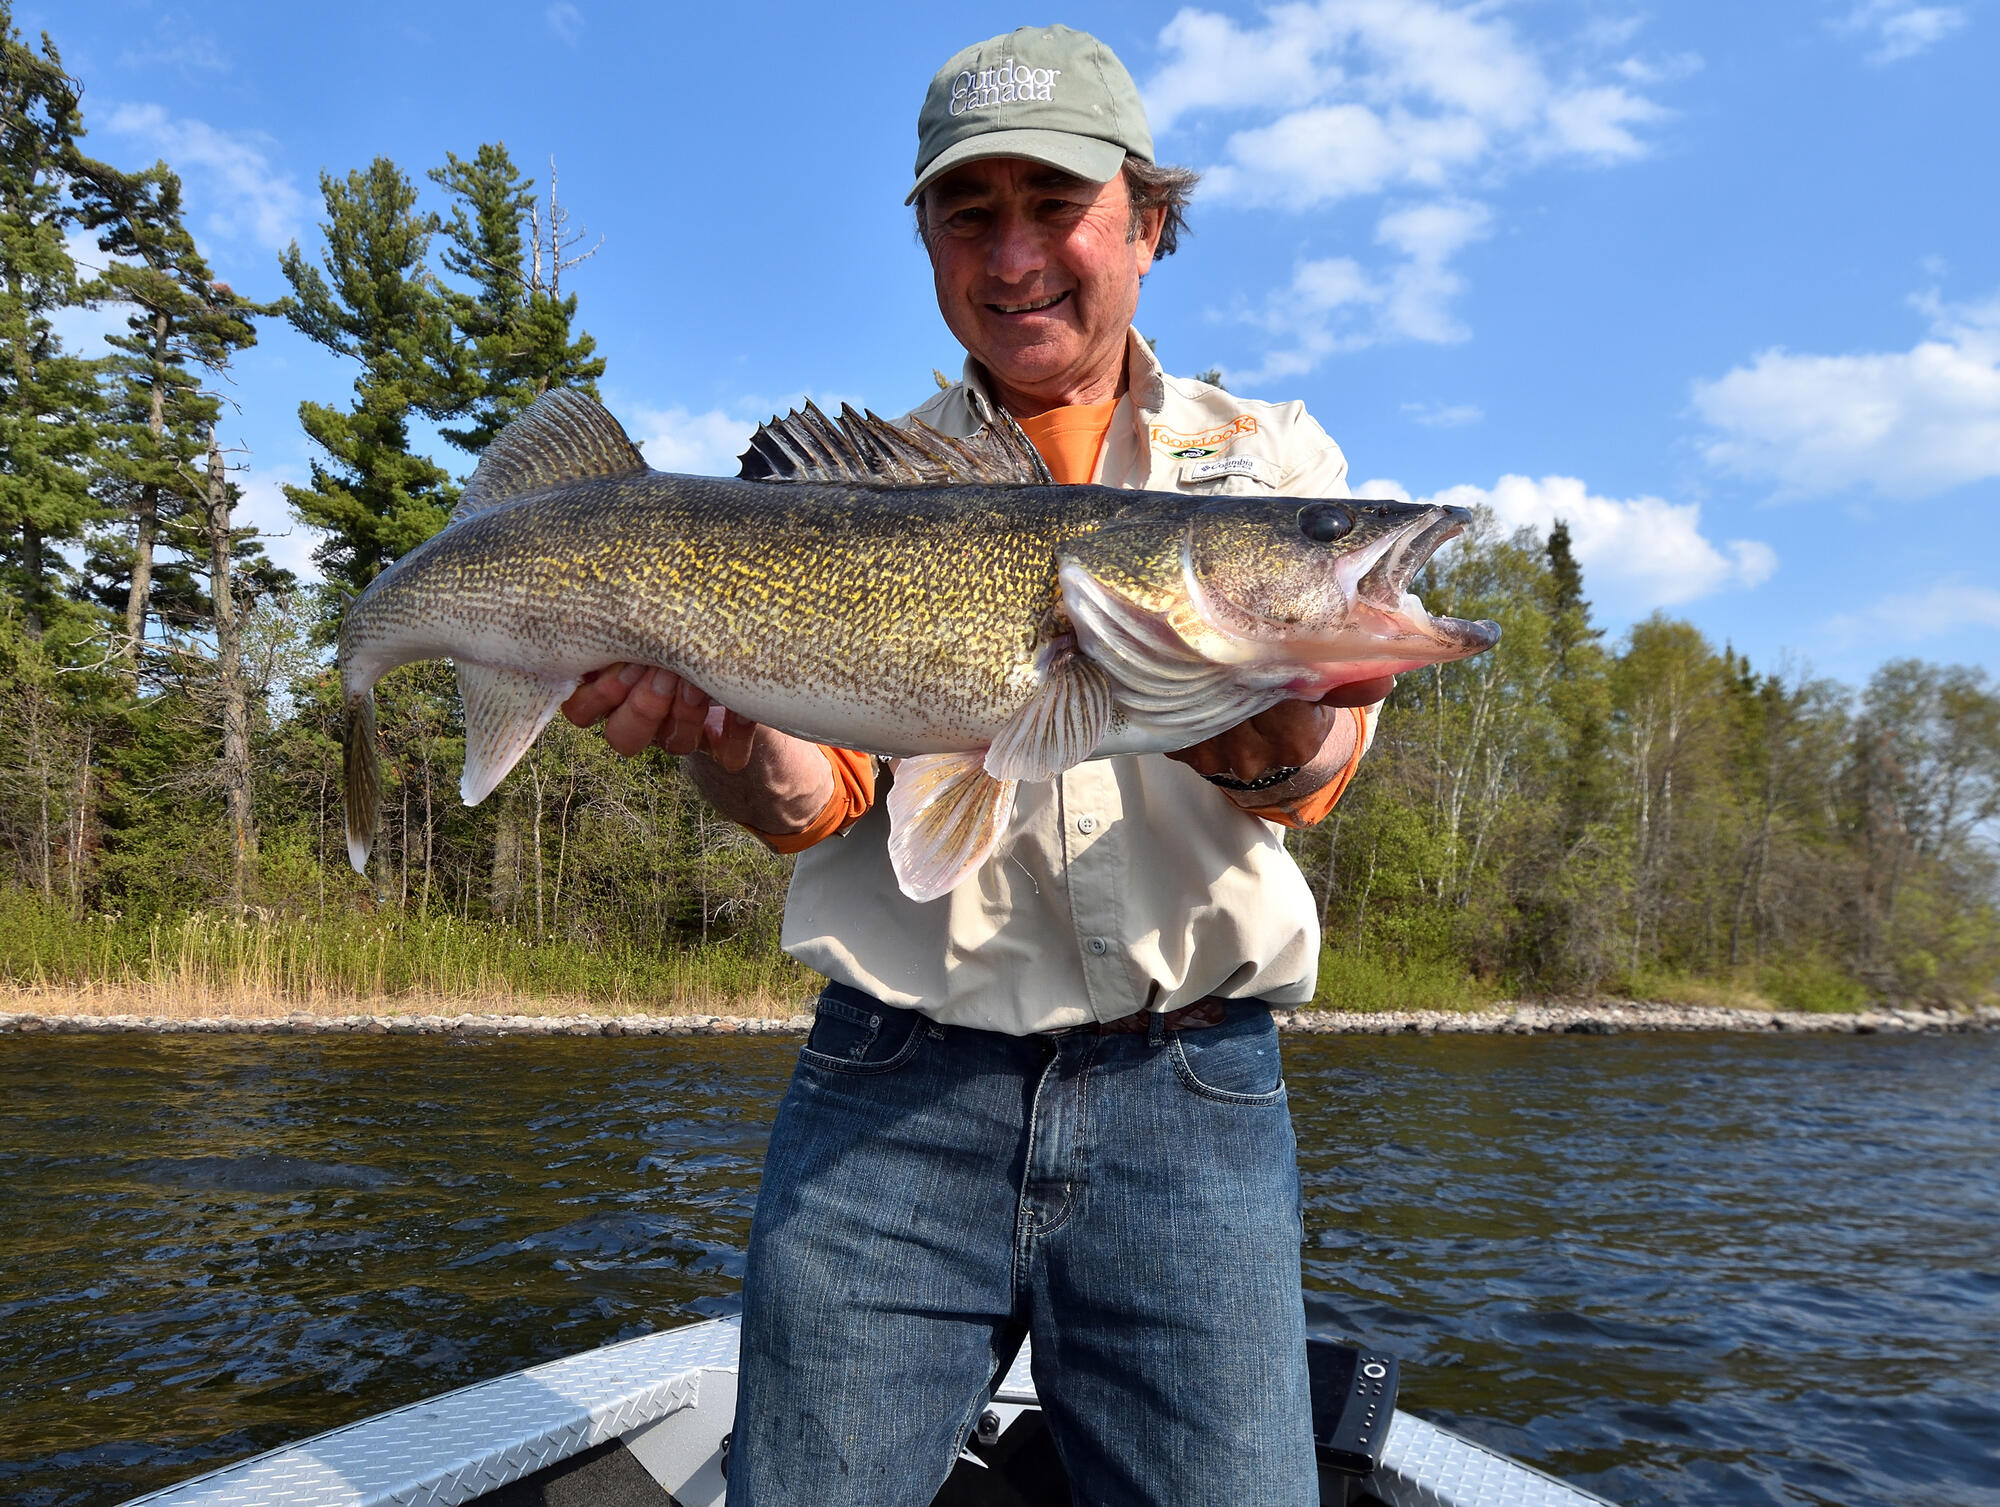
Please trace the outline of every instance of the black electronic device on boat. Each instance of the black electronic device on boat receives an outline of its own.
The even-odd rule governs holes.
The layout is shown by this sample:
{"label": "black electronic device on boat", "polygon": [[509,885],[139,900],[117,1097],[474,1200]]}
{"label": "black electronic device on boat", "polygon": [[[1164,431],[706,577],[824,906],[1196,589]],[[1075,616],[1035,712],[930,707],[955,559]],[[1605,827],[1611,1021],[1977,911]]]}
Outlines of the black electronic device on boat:
{"label": "black electronic device on boat", "polygon": [[1319,1464],[1325,1469],[1356,1476],[1369,1474],[1378,1467],[1394,1411],[1398,1382],[1398,1363],[1394,1356],[1320,1339],[1308,1340],[1308,1366],[1311,1390],[1313,1431]]}

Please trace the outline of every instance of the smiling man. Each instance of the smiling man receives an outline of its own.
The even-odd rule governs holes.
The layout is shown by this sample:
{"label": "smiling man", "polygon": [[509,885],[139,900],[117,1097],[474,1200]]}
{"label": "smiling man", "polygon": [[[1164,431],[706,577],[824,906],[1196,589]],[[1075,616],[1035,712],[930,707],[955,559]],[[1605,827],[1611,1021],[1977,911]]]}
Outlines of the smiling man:
{"label": "smiling man", "polygon": [[[678,754],[716,808],[798,858],[783,927],[786,950],[830,978],[773,1131],[751,1236],[729,1498],[734,1507],[923,1507],[942,1483],[1024,1336],[1033,1335],[1036,1384],[1078,1500],[1098,1504],[1301,1504],[1316,1501],[1300,1288],[1301,1197],[1271,1009],[1311,1000],[1319,942],[1314,905],[1281,835],[1330,811],[1363,754],[1386,681],[1344,687],[1338,705],[1287,702],[1179,754],[1097,760],[1021,789],[995,856],[949,895],[921,905],[901,894],[890,866],[874,760],[745,723],[669,673],[631,665],[582,687],[564,710],[629,755],[654,742]],[[1194,175],[1157,164],[1137,89],[1110,50],[1085,34],[1054,26],[996,37],[954,56],[933,80],[921,114],[913,203],[944,319],[968,352],[963,378],[908,416],[962,437],[1012,413],[1061,482],[1219,494],[1345,495],[1345,458],[1300,405],[1259,402],[1165,374],[1133,327],[1143,277],[1176,247]]]}

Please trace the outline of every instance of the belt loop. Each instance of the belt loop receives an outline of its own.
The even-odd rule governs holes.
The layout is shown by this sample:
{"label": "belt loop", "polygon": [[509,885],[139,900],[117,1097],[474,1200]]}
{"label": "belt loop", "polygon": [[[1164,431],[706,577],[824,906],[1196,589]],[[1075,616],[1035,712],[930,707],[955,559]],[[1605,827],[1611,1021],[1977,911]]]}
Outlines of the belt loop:
{"label": "belt loop", "polygon": [[1164,1012],[1152,1009],[1149,1013],[1148,1034],[1148,1043],[1151,1048],[1160,1048],[1164,1043],[1166,1032],[1166,1018]]}

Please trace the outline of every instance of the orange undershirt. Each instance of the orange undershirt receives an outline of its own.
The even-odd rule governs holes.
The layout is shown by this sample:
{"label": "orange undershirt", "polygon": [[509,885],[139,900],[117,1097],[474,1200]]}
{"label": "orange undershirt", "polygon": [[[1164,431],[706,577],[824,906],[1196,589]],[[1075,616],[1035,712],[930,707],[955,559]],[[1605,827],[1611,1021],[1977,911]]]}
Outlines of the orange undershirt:
{"label": "orange undershirt", "polygon": [[[1096,404],[1059,407],[1017,422],[1042,456],[1055,482],[1068,485],[1092,483],[1118,398]],[[874,759],[863,753],[821,745],[834,777],[834,792],[812,825],[798,833],[783,835],[757,833],[776,853],[796,854],[848,829],[871,808],[874,798]],[[1286,826],[1309,826],[1324,818],[1340,798],[1358,765],[1364,725],[1357,710],[1355,753],[1342,774],[1303,800],[1289,806],[1244,809]]]}
{"label": "orange undershirt", "polygon": [[1042,456],[1054,480],[1060,484],[1088,484],[1095,479],[1097,464],[1118,399],[1114,398],[1098,404],[1060,407],[1018,421],[1021,429]]}

